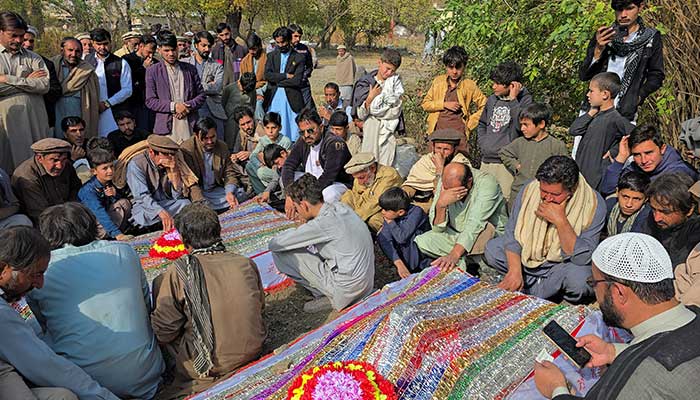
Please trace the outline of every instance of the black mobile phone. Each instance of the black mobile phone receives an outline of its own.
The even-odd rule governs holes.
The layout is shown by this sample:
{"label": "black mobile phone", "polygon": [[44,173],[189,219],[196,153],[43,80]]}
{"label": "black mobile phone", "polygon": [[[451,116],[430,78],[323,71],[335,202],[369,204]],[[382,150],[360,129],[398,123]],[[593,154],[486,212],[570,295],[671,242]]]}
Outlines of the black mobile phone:
{"label": "black mobile phone", "polygon": [[543,329],[543,332],[562,352],[566,354],[571,361],[580,368],[582,368],[591,360],[591,355],[588,351],[581,347],[576,347],[576,339],[569,335],[555,320],[551,320]]}
{"label": "black mobile phone", "polygon": [[623,41],[625,37],[629,35],[629,30],[628,26],[615,25],[614,27],[616,34],[615,36],[621,41]]}

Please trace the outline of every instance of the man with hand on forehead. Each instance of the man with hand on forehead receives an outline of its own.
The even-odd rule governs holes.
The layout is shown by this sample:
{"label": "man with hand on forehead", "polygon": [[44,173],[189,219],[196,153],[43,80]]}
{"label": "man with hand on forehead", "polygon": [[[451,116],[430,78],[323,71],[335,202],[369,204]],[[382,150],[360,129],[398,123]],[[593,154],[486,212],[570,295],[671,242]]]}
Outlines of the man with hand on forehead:
{"label": "man with hand on forehead", "polygon": [[126,176],[127,183],[134,197],[132,212],[132,218],[135,224],[144,227],[150,227],[162,221],[163,230],[167,232],[174,227],[174,216],[191,201],[187,198],[193,192],[197,192],[196,185],[188,186],[189,180],[183,179],[182,166],[177,160],[180,146],[168,137],[152,134],[147,138],[148,150],[137,155],[128,162]]}

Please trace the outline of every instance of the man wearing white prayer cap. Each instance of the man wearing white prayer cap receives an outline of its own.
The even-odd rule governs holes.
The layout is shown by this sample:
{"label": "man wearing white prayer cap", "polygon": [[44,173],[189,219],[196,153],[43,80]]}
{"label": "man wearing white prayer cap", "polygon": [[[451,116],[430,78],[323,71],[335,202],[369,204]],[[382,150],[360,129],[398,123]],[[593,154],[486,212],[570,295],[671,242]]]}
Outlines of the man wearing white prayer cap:
{"label": "man wearing white prayer cap", "polygon": [[609,366],[604,374],[584,397],[577,397],[570,391],[571,385],[559,369],[551,362],[535,363],[535,382],[538,390],[546,397],[558,400],[571,399],[697,399],[700,388],[700,309],[693,306],[687,307],[676,301],[673,283],[673,267],[671,259],[661,243],[652,237],[641,233],[624,233],[610,237],[599,244],[593,255],[592,276],[587,282],[593,288],[605,321],[610,325],[630,330],[634,337],[629,344],[611,344],[594,335],[587,335],[578,339],[577,346],[585,348],[592,356],[587,367]]}

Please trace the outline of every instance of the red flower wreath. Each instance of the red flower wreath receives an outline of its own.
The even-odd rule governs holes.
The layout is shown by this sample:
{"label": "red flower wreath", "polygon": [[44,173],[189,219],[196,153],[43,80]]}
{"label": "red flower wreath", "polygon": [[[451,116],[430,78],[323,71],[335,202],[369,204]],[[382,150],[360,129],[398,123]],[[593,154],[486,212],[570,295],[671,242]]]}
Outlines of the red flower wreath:
{"label": "red flower wreath", "polygon": [[296,378],[288,390],[288,400],[325,400],[329,399],[342,400],[394,400],[398,399],[393,385],[379,374],[374,367],[367,363],[358,361],[349,361],[343,362],[338,361],[309,369]]}
{"label": "red flower wreath", "polygon": [[174,229],[172,229],[157,239],[149,251],[149,256],[155,258],[166,258],[170,260],[174,260],[188,253],[187,252],[178,231]]}

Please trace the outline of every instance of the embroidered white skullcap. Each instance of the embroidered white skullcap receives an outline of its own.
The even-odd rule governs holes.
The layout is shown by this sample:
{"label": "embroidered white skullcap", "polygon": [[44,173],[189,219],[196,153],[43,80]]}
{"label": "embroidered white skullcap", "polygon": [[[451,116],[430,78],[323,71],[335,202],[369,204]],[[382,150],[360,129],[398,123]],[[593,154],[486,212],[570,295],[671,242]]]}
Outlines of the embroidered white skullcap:
{"label": "embroidered white skullcap", "polygon": [[661,243],[651,236],[645,234],[628,232],[609,237],[599,244],[592,256],[592,261],[600,271],[610,276],[631,281],[645,283],[654,283],[674,278],[672,262],[666,250]]}

